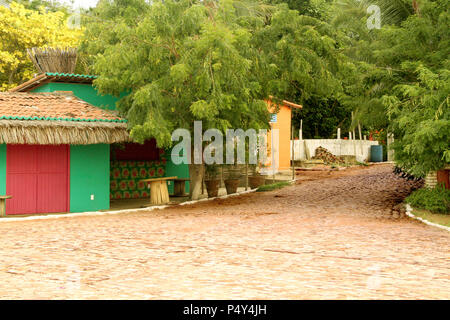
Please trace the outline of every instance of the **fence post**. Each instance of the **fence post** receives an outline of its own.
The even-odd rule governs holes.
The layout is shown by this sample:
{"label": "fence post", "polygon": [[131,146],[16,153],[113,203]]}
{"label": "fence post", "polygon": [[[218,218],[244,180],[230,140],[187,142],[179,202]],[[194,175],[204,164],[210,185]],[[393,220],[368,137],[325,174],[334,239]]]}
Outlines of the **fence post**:
{"label": "fence post", "polygon": [[394,134],[392,133],[388,133],[387,136],[387,155],[388,161],[394,161],[394,150],[393,150],[390,148],[392,144],[394,141]]}
{"label": "fence post", "polygon": [[292,144],[291,148],[292,156],[291,154],[291,158],[292,164],[291,162],[292,168],[292,180],[296,179],[295,178],[295,171],[294,154],[294,126],[292,126],[291,135],[291,144]]}
{"label": "fence post", "polygon": [[303,140],[302,133],[302,127],[303,121],[301,118],[300,124],[299,135],[299,139],[300,141]]}

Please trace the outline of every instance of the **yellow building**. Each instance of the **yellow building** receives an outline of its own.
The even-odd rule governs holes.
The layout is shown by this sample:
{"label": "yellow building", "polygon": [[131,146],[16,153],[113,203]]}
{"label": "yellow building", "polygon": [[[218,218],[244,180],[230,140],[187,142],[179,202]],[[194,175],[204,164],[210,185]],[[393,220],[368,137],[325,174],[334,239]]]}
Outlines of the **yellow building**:
{"label": "yellow building", "polygon": [[272,169],[272,160],[275,164],[274,166],[275,171],[290,169],[290,151],[291,129],[292,125],[291,121],[293,108],[301,109],[303,106],[284,100],[281,102],[284,103],[278,107],[270,100],[267,101],[269,111],[272,115],[270,122],[271,129],[278,129],[278,147],[276,143],[277,134],[274,134],[274,142],[273,155],[272,152],[272,131],[269,131],[267,136],[268,146],[267,151],[268,153],[266,165],[270,172]]}

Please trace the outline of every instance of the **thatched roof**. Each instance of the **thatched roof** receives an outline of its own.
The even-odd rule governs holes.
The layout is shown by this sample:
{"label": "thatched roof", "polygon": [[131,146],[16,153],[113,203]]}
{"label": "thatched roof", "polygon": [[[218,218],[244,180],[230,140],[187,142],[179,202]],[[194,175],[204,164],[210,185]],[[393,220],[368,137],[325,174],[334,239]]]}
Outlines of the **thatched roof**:
{"label": "thatched roof", "polygon": [[0,120],[0,144],[42,144],[46,145],[71,144],[78,145],[108,143],[107,144],[129,141],[126,123],[79,122],[56,121]]}
{"label": "thatched roof", "polygon": [[95,107],[71,95],[67,92],[41,93],[8,93],[2,92],[0,96],[0,143],[13,144],[86,144],[113,143],[129,141],[126,120],[119,117],[115,112]]}
{"label": "thatched roof", "polygon": [[30,59],[39,73],[51,72],[62,73],[73,73],[75,69],[77,60],[77,48],[32,48],[26,50]]}

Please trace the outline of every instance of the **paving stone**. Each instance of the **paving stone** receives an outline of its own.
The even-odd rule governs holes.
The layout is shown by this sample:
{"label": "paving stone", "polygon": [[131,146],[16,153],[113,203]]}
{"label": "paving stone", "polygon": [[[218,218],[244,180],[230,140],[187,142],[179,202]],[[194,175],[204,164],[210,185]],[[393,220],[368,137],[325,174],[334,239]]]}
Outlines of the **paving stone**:
{"label": "paving stone", "polygon": [[392,166],[378,165],[362,169],[348,170],[317,178],[310,174],[300,177],[298,184],[271,192],[250,194],[191,205],[139,213],[0,223],[0,299],[381,299],[450,299],[450,277],[449,232],[408,219],[385,219],[385,212],[389,212],[414,188],[413,184],[392,174]]}

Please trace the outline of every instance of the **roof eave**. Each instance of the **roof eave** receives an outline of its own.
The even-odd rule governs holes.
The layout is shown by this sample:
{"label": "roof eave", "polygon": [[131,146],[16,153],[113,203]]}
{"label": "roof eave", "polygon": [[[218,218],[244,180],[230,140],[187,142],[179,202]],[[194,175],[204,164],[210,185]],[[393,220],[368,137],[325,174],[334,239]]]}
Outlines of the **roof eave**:
{"label": "roof eave", "polygon": [[[282,100],[283,105],[293,108],[302,109],[303,107],[302,105],[296,104],[292,102],[286,100]],[[273,96],[269,96],[269,99],[272,100],[275,98]]]}
{"label": "roof eave", "polygon": [[43,84],[48,83],[49,77],[45,73],[37,76],[28,81],[25,82],[9,90],[9,92],[22,92],[30,90],[30,89]]}
{"label": "roof eave", "polygon": [[27,92],[38,86],[54,81],[54,82],[77,83],[88,84],[92,84],[92,81],[96,79],[96,76],[92,76],[75,74],[64,74],[52,73],[46,72],[39,75],[9,90],[9,92]]}

